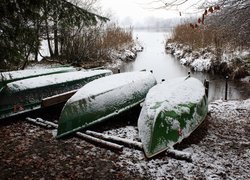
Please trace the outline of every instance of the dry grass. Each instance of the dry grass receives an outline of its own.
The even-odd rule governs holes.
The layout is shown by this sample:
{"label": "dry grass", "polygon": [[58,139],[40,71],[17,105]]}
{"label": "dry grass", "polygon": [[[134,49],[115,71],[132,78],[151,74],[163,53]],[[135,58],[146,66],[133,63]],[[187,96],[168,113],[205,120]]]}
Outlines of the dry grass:
{"label": "dry grass", "polygon": [[214,46],[217,50],[218,48],[222,49],[226,48],[235,49],[239,47],[243,47],[243,48],[247,46],[247,42],[246,44],[243,39],[238,38],[238,35],[233,28],[229,27],[209,25],[201,25],[197,27],[191,27],[189,23],[185,23],[185,24],[178,25],[173,31],[172,40],[173,41],[192,46],[194,48],[203,48],[209,46]]}
{"label": "dry grass", "polygon": [[223,43],[223,31],[218,29],[202,26],[195,28],[193,28],[189,25],[191,24],[185,23],[187,24],[178,25],[173,31],[173,35],[172,39],[173,41],[185,44],[190,45],[194,48],[201,48],[213,45],[216,47],[222,47]]}
{"label": "dry grass", "polygon": [[103,48],[113,48],[118,49],[123,45],[128,43],[133,42],[132,33],[133,32],[132,28],[128,29],[125,29],[121,28],[115,24],[111,24],[109,25],[108,25],[104,33],[103,40]]}

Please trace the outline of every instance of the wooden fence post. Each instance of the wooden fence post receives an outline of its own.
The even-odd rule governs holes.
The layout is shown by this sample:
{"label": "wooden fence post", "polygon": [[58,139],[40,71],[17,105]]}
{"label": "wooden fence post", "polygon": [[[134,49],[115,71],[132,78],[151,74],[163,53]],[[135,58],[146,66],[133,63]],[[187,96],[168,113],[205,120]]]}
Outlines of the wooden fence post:
{"label": "wooden fence post", "polygon": [[205,89],[205,93],[208,99],[209,91],[209,81],[205,79],[204,82]]}
{"label": "wooden fence post", "polygon": [[228,92],[227,94],[228,88],[228,78],[230,77],[226,76],[225,90],[225,99],[226,101],[228,97],[227,96]]}

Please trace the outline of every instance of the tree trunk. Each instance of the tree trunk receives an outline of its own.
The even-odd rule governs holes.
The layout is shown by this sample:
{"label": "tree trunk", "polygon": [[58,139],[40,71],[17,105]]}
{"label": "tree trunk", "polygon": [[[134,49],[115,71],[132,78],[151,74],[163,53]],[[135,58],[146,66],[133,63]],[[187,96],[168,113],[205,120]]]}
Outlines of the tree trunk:
{"label": "tree trunk", "polygon": [[21,70],[24,70],[28,63],[28,59],[27,58],[21,68]]}
{"label": "tree trunk", "polygon": [[45,19],[46,33],[48,43],[49,53],[50,51],[50,56],[53,57],[54,56],[50,41],[49,30],[47,18]]}
{"label": "tree trunk", "polygon": [[59,53],[58,46],[58,22],[56,18],[54,21],[54,56],[57,57],[58,57]]}
{"label": "tree trunk", "polygon": [[40,42],[39,37],[40,27],[39,20],[37,20],[36,23],[35,28],[36,26],[36,36],[35,51],[35,61],[38,61],[39,48]]}

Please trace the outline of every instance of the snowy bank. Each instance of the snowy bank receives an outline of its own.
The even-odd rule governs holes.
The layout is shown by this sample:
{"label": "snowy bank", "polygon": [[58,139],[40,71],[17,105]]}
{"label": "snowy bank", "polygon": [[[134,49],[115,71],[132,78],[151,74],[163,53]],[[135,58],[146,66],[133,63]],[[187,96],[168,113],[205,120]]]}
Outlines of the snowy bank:
{"label": "snowy bank", "polygon": [[113,49],[110,54],[111,63],[106,64],[107,68],[115,68],[122,64],[123,62],[132,61],[136,59],[137,55],[138,52],[142,52],[143,50],[143,48],[138,41],[133,42],[133,43],[122,46],[118,49]]}
{"label": "snowy bank", "polygon": [[229,75],[233,79],[243,78],[250,75],[250,65],[249,60],[250,54],[250,50],[234,50],[236,51],[225,50],[221,53],[213,47],[202,48],[195,50],[190,47],[190,46],[177,43],[169,43],[169,41],[166,45],[166,52],[171,54],[175,56],[179,60],[181,64],[186,66],[190,66],[191,70],[196,71],[203,71],[208,72],[212,71],[216,73],[224,74],[225,75]]}
{"label": "snowy bank", "polygon": [[126,61],[130,61],[135,60],[137,56],[137,52],[141,52],[143,49],[143,48],[138,42],[133,42],[133,43],[125,45],[121,47],[117,50],[113,50],[111,53],[111,59],[115,61],[117,60]]}

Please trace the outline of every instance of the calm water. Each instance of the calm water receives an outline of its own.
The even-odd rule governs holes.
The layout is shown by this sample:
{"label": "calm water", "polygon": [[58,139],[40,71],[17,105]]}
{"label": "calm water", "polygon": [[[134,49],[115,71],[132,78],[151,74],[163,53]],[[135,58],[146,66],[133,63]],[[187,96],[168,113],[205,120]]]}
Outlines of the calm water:
{"label": "calm water", "polygon": [[[144,69],[148,70],[152,70],[158,82],[159,82],[163,79],[167,80],[179,77],[187,76],[190,69],[179,64],[179,63],[172,55],[166,54],[164,48],[165,40],[168,34],[164,32],[140,31],[135,31],[134,34],[135,37],[138,37],[138,40],[144,48],[143,52],[138,53],[137,59],[132,62],[124,63],[120,68],[122,72],[135,71]],[[203,83],[204,79],[208,79],[210,83],[209,94],[209,101],[220,99],[225,97],[225,78],[218,76],[214,76],[204,73],[195,73],[195,72],[190,75],[199,79],[200,79]],[[245,99],[250,98],[250,87],[249,83],[237,82],[229,82],[228,93],[228,99]]]}

